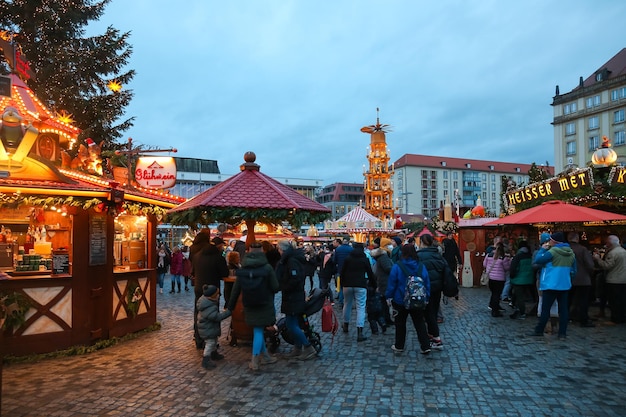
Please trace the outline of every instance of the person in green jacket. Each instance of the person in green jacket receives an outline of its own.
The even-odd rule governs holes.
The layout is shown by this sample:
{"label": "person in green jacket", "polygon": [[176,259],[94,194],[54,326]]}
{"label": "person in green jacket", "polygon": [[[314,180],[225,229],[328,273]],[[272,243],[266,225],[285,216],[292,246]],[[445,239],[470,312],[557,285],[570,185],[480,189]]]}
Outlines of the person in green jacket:
{"label": "person in green jacket", "polygon": [[520,241],[518,245],[518,250],[511,263],[510,272],[510,280],[512,287],[513,304],[515,311],[509,317],[512,319],[526,319],[526,299],[532,299],[535,303],[537,300],[537,294],[535,282],[535,273],[532,266],[532,255],[529,247],[527,241]]}

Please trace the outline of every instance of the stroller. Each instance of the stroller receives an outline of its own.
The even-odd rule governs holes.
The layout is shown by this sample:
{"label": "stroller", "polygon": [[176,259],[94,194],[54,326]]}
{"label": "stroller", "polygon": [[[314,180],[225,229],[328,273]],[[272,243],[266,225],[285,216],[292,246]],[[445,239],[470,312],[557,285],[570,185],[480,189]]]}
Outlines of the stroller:
{"label": "stroller", "polygon": [[[322,348],[320,335],[310,323],[308,318],[322,309],[326,298],[333,300],[332,291],[329,289],[314,288],[310,292],[306,299],[305,310],[299,321],[300,326],[308,340],[318,354]],[[281,317],[276,324],[265,329],[265,335],[267,347],[270,353],[275,353],[278,349],[281,337],[287,343],[293,345],[294,341],[293,335],[286,326],[285,317]]]}

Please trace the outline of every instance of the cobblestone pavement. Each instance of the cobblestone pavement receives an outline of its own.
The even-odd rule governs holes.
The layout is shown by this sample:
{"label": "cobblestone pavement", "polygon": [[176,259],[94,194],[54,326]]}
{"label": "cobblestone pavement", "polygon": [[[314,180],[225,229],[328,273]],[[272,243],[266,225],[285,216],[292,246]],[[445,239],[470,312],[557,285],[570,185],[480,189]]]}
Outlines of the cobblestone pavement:
{"label": "cobblestone pavement", "polygon": [[[567,341],[559,341],[555,335],[529,337],[537,319],[515,320],[491,317],[487,308],[489,293],[486,288],[461,288],[460,299],[443,306],[445,321],[440,327],[445,349],[426,356],[420,354],[415,332],[409,328],[405,354],[392,354],[393,328],[384,335],[369,335],[368,341],[357,343],[353,316],[349,334],[338,333],[332,342],[330,334],[323,334],[323,349],[319,357],[303,362],[280,360],[255,374],[247,369],[251,350],[249,343],[232,348],[224,338],[220,341],[225,358],[215,370],[206,371],[200,366],[201,354],[192,341],[192,315],[193,293],[158,294],[158,317],[163,329],[91,354],[47,360],[37,363],[5,365],[3,377],[2,416],[64,416],[418,416],[624,416],[626,400],[626,361],[625,357],[626,327],[599,325],[594,328],[569,327]],[[319,312],[311,320],[319,327]],[[291,347],[283,342],[281,353]]]}

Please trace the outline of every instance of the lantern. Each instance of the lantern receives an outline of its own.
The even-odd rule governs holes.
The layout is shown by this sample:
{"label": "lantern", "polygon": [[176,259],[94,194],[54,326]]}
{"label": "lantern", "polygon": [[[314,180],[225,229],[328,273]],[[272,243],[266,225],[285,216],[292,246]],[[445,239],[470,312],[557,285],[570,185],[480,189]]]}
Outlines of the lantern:
{"label": "lantern", "polygon": [[606,136],[602,137],[603,142],[600,148],[595,151],[592,156],[592,163],[595,167],[599,168],[611,166],[616,162],[617,158],[617,153],[610,148],[611,144]]}

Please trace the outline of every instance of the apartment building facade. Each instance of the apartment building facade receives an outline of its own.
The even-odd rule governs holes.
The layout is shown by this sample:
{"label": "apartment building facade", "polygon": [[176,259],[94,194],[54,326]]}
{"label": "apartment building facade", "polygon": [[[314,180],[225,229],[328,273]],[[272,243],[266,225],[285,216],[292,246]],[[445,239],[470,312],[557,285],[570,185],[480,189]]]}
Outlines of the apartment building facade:
{"label": "apartment building facade", "polygon": [[363,206],[365,197],[364,187],[363,183],[335,183],[324,186],[319,194],[315,199],[319,203],[331,209],[331,218],[336,220],[348,213],[358,206]]}
{"label": "apartment building facade", "polygon": [[567,168],[584,167],[590,163],[593,152],[601,146],[603,135],[608,138],[618,156],[617,163],[623,165],[626,161],[626,47],[584,80],[581,76],[578,86],[567,93],[560,94],[558,85],[552,103],[554,117],[553,121],[554,131],[555,168],[559,173]]}
{"label": "apartment building facade", "polygon": [[[525,164],[435,156],[405,154],[394,163],[395,169],[393,179],[394,198],[397,213],[410,214],[420,214],[428,218],[438,215],[440,207],[449,199],[453,207],[459,207],[461,216],[465,209],[474,207],[479,196],[485,209],[494,214],[499,214],[501,207],[502,176],[514,181],[516,185],[528,184],[531,164]],[[543,167],[550,176],[554,175],[554,167]]]}

